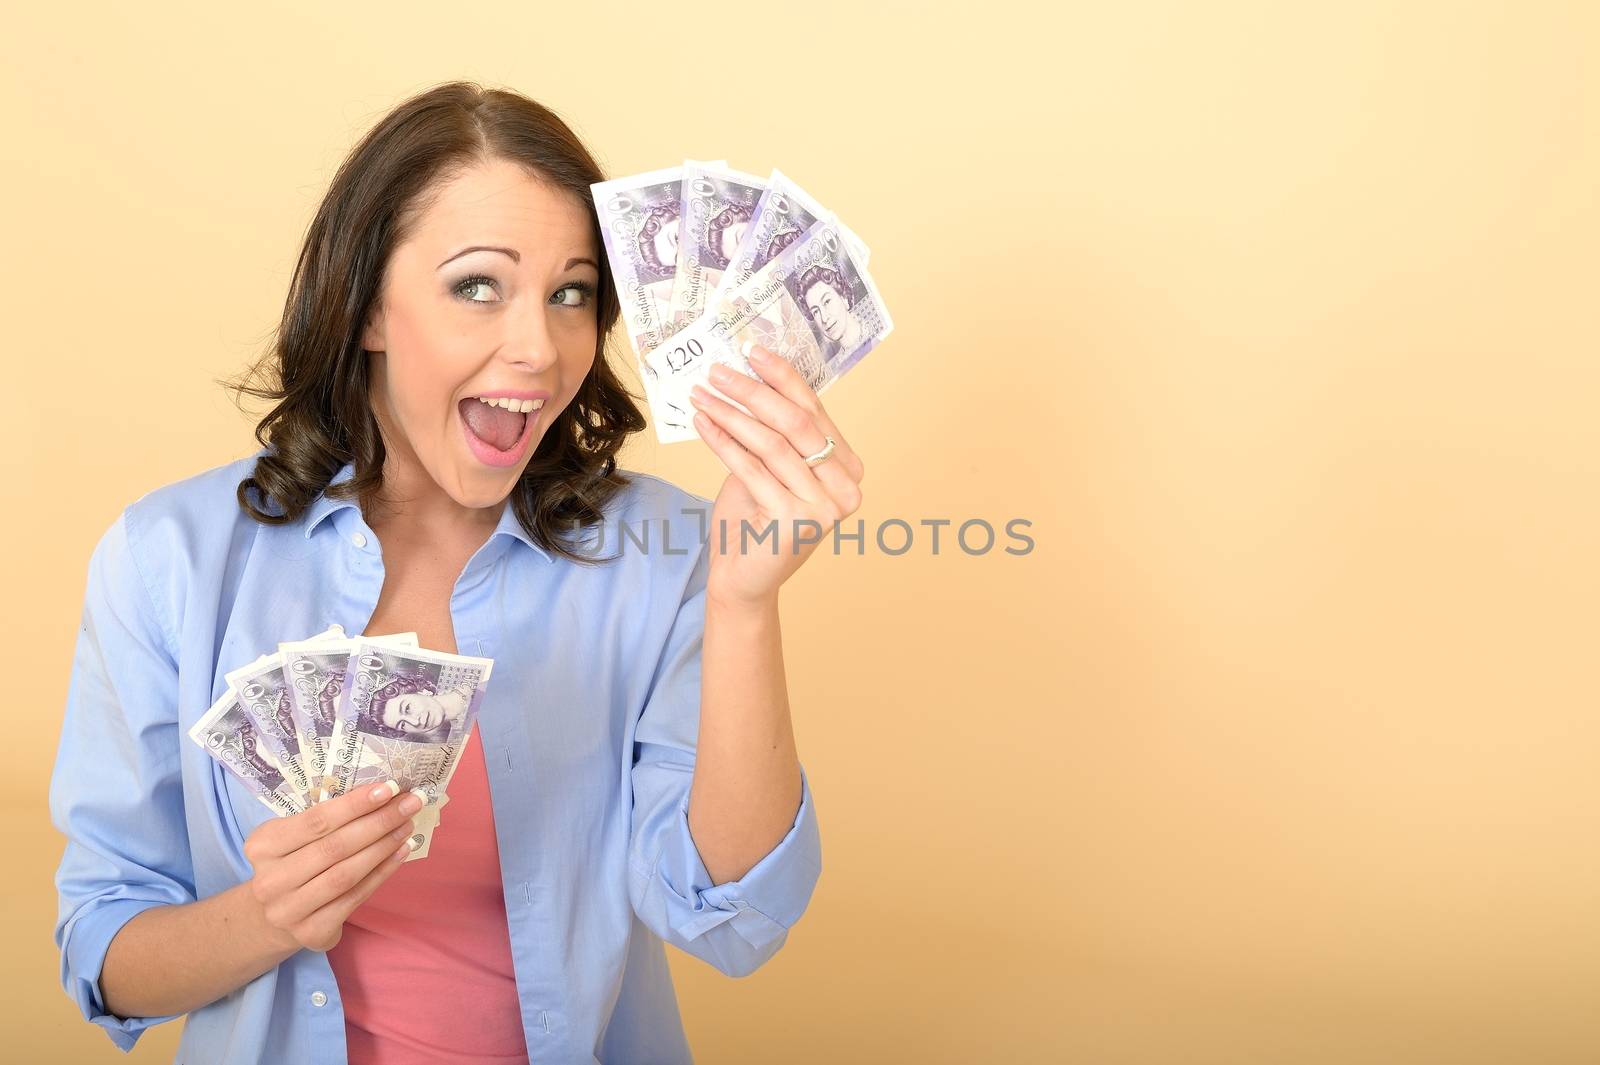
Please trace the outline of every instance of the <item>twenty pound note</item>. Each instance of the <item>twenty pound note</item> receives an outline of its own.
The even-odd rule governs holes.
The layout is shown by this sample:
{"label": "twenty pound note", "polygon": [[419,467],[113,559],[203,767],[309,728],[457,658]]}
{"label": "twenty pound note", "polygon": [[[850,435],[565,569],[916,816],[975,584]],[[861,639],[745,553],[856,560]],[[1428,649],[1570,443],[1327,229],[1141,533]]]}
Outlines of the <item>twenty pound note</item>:
{"label": "twenty pound note", "polygon": [[452,773],[479,709],[492,668],[491,659],[455,655],[423,648],[403,648],[379,639],[354,638],[344,684],[347,703],[336,722],[329,750],[328,772],[333,796],[393,778],[403,790],[414,790],[432,805]]}
{"label": "twenty pound note", "polygon": [[732,289],[742,284],[799,239],[818,221],[829,220],[836,223],[843,238],[849,244],[853,260],[864,268],[868,264],[869,250],[855,234],[787,175],[774,168],[747,223],[741,227],[738,245],[720,272],[712,291],[705,301],[708,305]]}
{"label": "twenty pound note", "polygon": [[[653,406],[656,383],[642,358],[671,333],[671,303],[676,274],[681,223],[680,219],[684,166],[676,166],[593,184],[591,191],[624,326],[636,354],[642,383]],[[717,160],[714,165],[725,165],[725,160]]]}
{"label": "twenty pound note", "polygon": [[740,247],[766,185],[763,179],[718,165],[688,161],[683,168],[676,275],[671,297],[667,336],[697,320]]}
{"label": "twenty pound note", "polygon": [[188,731],[188,736],[236,777],[265,805],[279,815],[292,815],[306,808],[302,794],[285,777],[283,769],[261,738],[254,720],[241,702],[237,691],[230,685],[225,692]]}
{"label": "twenty pound note", "polygon": [[[308,640],[279,643],[281,667],[289,692],[294,719],[299,734],[302,765],[310,781],[309,794],[313,802],[327,797],[328,750],[331,743],[355,638],[346,637],[341,626],[334,627]],[[373,638],[398,646],[415,648],[417,643],[416,633],[400,633]]]}
{"label": "twenty pound note", "polygon": [[226,674],[227,684],[237,693],[240,704],[250,716],[260,738],[282,770],[289,785],[303,796],[310,796],[309,777],[303,764],[288,684],[282,672],[281,655],[271,654],[257,659],[254,663]]}
{"label": "twenty pound note", "polygon": [[282,671],[290,699],[291,709],[297,731],[302,765],[308,777],[308,794],[315,799],[321,791],[327,762],[326,751],[332,735],[334,720],[348,662],[348,641],[341,626],[334,626],[323,633],[304,641],[284,642],[278,645]]}
{"label": "twenty pound note", "polygon": [[818,394],[822,392],[892,332],[893,323],[873,281],[835,220],[821,219],[742,284],[715,297],[703,316],[647,356],[645,361],[660,380],[651,406],[659,437],[665,443],[694,438],[689,388],[705,381],[711,365],[719,363],[759,380],[741,351],[746,342],[769,349],[795,367]]}

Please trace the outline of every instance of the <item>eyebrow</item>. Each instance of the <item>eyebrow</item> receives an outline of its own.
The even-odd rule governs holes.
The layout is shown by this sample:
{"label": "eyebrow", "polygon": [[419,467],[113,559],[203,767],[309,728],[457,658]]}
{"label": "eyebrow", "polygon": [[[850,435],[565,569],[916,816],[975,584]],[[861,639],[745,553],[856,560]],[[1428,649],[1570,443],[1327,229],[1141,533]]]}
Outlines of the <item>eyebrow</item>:
{"label": "eyebrow", "polygon": [[[435,269],[439,269],[458,258],[475,251],[493,251],[502,253],[510,257],[515,262],[520,263],[520,253],[514,249],[498,246],[473,245],[456,252],[440,263]],[[586,264],[598,270],[598,264],[590,258],[579,256],[568,259],[562,269],[570,269],[576,265]]]}

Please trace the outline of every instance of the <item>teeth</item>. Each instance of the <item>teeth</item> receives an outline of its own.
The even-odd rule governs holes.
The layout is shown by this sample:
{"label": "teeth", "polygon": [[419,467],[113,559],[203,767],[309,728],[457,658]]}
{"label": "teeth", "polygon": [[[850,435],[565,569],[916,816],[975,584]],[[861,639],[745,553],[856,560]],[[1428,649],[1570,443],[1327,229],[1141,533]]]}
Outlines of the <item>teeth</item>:
{"label": "teeth", "polygon": [[512,398],[501,397],[497,398],[473,397],[486,404],[500,407],[515,412],[527,413],[542,408],[545,401],[541,399],[527,400],[519,400]]}

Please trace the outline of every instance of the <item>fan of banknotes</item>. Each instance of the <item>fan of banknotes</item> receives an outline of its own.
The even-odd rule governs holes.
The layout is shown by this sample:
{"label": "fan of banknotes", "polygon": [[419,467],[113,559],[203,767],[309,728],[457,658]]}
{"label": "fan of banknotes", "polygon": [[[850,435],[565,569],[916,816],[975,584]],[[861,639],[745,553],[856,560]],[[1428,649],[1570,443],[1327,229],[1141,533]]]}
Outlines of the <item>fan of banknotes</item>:
{"label": "fan of banknotes", "polygon": [[350,637],[336,625],[304,641],[280,643],[276,652],[226,674],[228,689],[188,731],[191,737],[273,811],[284,817],[351,790],[392,780],[423,798],[425,806],[416,815],[410,860],[425,858],[447,797],[446,788],[471,733],[493,664],[491,659],[456,655],[419,647],[414,633]]}
{"label": "fan of banknotes", "polygon": [[689,392],[718,362],[759,380],[742,353],[747,343],[766,347],[794,366],[820,394],[890,333],[893,323],[867,268],[868,248],[846,225],[777,169],[764,179],[726,167],[725,161],[686,161],[679,166],[593,184],[592,190],[626,329],[633,347],[659,439],[667,443],[695,438]]}

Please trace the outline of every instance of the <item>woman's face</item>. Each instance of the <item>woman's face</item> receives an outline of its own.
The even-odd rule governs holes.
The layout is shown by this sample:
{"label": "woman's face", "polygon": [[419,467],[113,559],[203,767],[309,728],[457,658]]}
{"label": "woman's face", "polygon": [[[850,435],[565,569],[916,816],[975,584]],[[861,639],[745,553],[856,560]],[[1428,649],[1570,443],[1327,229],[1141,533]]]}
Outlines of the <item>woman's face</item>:
{"label": "woman's face", "polygon": [[814,283],[805,295],[807,308],[829,339],[837,343],[844,337],[850,318],[849,312],[838,292],[829,284],[820,281]]}
{"label": "woman's face", "polygon": [[[363,333],[362,345],[371,355],[370,392],[390,458],[414,474],[418,468],[459,504],[476,509],[497,504],[509,494],[550,423],[574,397],[596,357],[598,260],[587,209],[577,198],[528,175],[518,165],[497,160],[472,167],[440,187],[408,239],[395,248],[385,270],[381,294]],[[487,404],[478,398],[503,398],[501,404]]]}
{"label": "woman's face", "polygon": [[423,693],[407,693],[391,699],[383,706],[382,721],[390,728],[407,733],[425,733],[432,732],[448,720],[449,714],[443,702],[435,696]]}

